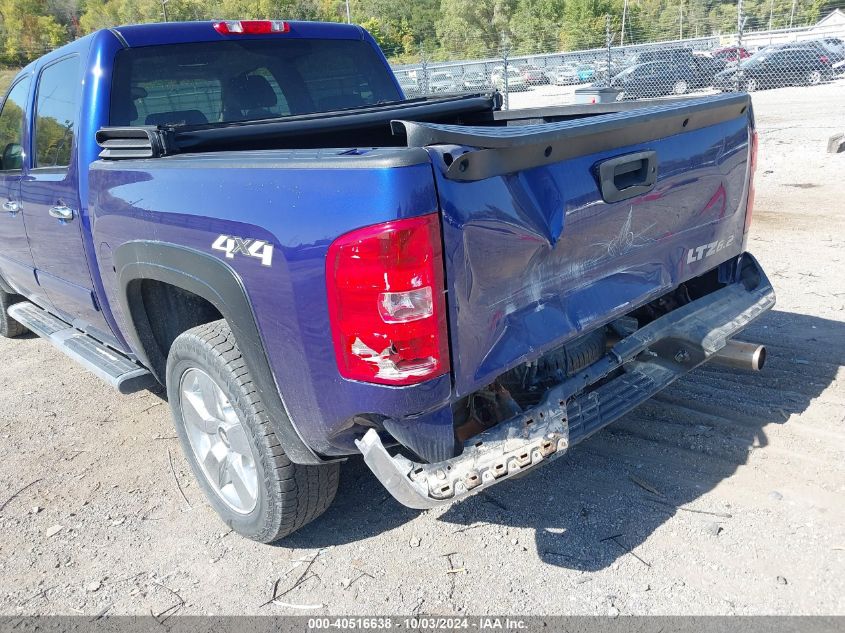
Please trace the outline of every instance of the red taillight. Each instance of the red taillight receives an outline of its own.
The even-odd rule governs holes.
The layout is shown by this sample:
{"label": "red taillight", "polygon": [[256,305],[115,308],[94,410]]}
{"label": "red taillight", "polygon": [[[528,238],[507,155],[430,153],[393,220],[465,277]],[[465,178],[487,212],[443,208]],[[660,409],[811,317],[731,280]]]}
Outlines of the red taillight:
{"label": "red taillight", "polygon": [[221,21],[213,24],[213,28],[219,33],[225,35],[258,34],[286,33],[290,31],[290,26],[287,22],[271,20],[242,20],[238,21]]}
{"label": "red taillight", "polygon": [[828,64],[830,60],[829,59],[827,56],[823,55],[819,57],[820,61],[820,62],[824,64]]}
{"label": "red taillight", "polygon": [[747,233],[751,224],[755,192],[754,182],[757,165],[758,156],[758,134],[756,130],[752,130],[751,137],[751,141],[749,155],[749,185],[746,209],[744,232]]}
{"label": "red taillight", "polygon": [[443,275],[443,260],[439,217],[437,213],[413,218],[388,222],[347,233],[332,243],[327,252],[326,280],[332,332],[339,371],[344,378],[389,385],[412,385],[449,372],[449,357]]}

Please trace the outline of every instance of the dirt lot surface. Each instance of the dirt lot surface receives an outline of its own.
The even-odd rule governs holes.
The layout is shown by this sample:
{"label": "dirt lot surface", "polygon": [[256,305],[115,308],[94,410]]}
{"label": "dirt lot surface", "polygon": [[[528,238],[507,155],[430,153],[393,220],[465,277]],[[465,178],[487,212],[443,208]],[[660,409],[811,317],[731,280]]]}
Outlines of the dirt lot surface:
{"label": "dirt lot surface", "polygon": [[[448,508],[424,512],[405,509],[391,499],[358,459],[345,464],[336,503],[321,519],[277,546],[262,546],[231,534],[205,503],[175,440],[166,403],[148,392],[122,398],[39,339],[0,340],[0,612],[8,614],[158,614],[162,613],[553,614],[845,614],[845,303],[845,154],[825,154],[827,136],[845,129],[845,80],[836,85],[778,90],[753,95],[761,141],[754,226],[749,247],[762,261],[778,290],[778,306],[743,337],[770,346],[770,362],[760,375],[703,367],[546,468]],[[283,604],[266,605],[276,581]]]}

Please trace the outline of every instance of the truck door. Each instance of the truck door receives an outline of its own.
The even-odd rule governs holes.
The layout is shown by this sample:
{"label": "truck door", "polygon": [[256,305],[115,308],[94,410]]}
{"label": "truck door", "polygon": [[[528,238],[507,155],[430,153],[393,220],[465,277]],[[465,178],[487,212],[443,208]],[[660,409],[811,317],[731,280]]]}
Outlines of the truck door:
{"label": "truck door", "polygon": [[42,68],[37,80],[32,130],[30,166],[21,184],[21,194],[27,233],[39,283],[51,301],[56,312],[81,325],[91,326],[107,334],[111,331],[98,307],[83,241],[83,219],[80,215],[79,180],[76,146],[76,123],[79,119],[79,106],[81,87],[81,62],[78,55],[70,55]]}
{"label": "truck door", "polygon": [[0,272],[5,280],[22,293],[31,296],[37,288],[33,261],[27,239],[23,219],[20,194],[24,153],[24,137],[26,104],[31,81],[31,77],[24,77],[11,87],[0,111],[0,181]]}

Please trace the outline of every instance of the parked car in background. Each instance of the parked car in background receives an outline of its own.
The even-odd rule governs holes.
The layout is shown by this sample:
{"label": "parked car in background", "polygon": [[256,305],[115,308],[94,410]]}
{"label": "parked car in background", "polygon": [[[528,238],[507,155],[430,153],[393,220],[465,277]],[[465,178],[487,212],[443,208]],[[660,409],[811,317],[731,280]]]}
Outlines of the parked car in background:
{"label": "parked car in background", "polygon": [[835,37],[826,37],[819,40],[826,45],[831,50],[840,54],[845,55],[845,41],[839,38]]}
{"label": "parked car in background", "polygon": [[693,50],[689,48],[679,47],[664,48],[641,51],[626,61],[629,66],[653,62],[669,62],[673,64],[678,64],[687,61],[693,57]]}
{"label": "parked car in background", "polygon": [[704,85],[711,85],[715,75],[724,70],[729,64],[722,59],[715,57],[709,53],[701,52],[695,52],[693,55],[693,61],[698,67],[699,72],[703,75]]}
{"label": "parked car in background", "polygon": [[456,90],[456,83],[454,77],[451,72],[443,71],[435,71],[430,74],[428,82],[428,88],[430,93],[441,92],[451,92]]}
{"label": "parked car in background", "polygon": [[[508,91],[516,91],[529,89],[529,84],[518,70],[510,66],[507,70],[507,87]],[[492,78],[492,84],[500,90],[504,90],[505,86],[505,72],[502,67],[498,67],[493,71]]]}
{"label": "parked car in background", "polygon": [[734,90],[737,85],[742,89],[749,92],[763,89],[797,85],[815,85],[831,79],[836,75],[829,57],[821,54],[814,48],[768,48],[756,54],[736,67],[729,68],[718,74],[714,79],[714,87],[723,91]]}
{"label": "parked car in background", "polygon": [[397,80],[401,88],[406,97],[413,98],[419,96],[421,93],[420,85],[417,77],[406,74],[397,74]]}
{"label": "parked car in background", "polygon": [[718,64],[718,68],[723,68],[722,64],[714,60],[700,59],[696,56],[689,56],[679,63],[667,63],[663,61],[653,61],[630,66],[611,79],[611,87],[621,91],[616,99],[646,98],[672,95],[682,95],[692,90],[697,90],[710,85],[718,69],[711,62]]}
{"label": "parked car in background", "polygon": [[516,67],[517,71],[521,74],[526,83],[533,85],[545,85],[549,83],[549,79],[541,69],[532,65],[521,65]]}
{"label": "parked car in background", "polygon": [[580,82],[578,72],[579,67],[577,63],[566,63],[548,70],[547,75],[551,84],[560,86],[576,84]]}
{"label": "parked car in background", "polygon": [[828,44],[825,40],[818,39],[816,40],[807,40],[778,45],[771,47],[771,50],[781,50],[810,49],[816,52],[820,57],[828,59],[832,65],[845,60],[845,55],[836,46]]}
{"label": "parked car in background", "polygon": [[591,81],[595,78],[596,74],[596,67],[588,64],[582,64],[578,66],[577,71],[578,83],[586,83]]}
{"label": "parked car in background", "polygon": [[740,60],[749,58],[751,54],[746,48],[735,46],[727,46],[711,51],[712,57],[728,64],[731,63],[735,63]]}
{"label": "parked car in background", "polygon": [[491,82],[485,73],[480,71],[471,71],[465,73],[461,81],[461,85],[463,89],[468,91],[477,90],[483,90],[491,87]]}

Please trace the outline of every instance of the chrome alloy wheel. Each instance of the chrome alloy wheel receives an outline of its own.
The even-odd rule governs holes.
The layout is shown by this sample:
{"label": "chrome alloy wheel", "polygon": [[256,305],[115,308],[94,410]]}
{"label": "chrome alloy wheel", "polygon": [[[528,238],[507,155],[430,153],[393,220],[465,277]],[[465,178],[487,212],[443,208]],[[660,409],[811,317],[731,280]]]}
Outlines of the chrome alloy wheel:
{"label": "chrome alloy wheel", "polygon": [[207,373],[197,368],[189,368],[181,377],[179,393],[181,414],[192,451],[207,480],[220,498],[234,511],[241,514],[248,514],[256,507],[258,491],[258,478],[253,451],[246,430],[223,391]]}

